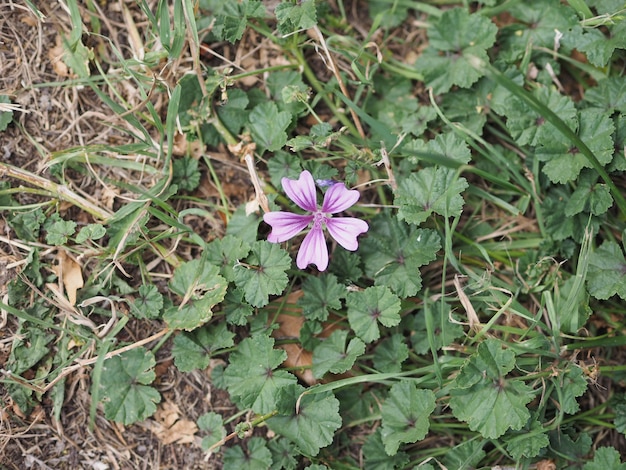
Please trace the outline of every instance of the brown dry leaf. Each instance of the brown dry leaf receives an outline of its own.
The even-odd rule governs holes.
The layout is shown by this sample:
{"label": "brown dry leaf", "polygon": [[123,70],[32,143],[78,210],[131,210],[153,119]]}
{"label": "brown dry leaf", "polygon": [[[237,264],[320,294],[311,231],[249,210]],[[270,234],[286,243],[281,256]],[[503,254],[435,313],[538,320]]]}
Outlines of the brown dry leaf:
{"label": "brown dry leaf", "polygon": [[83,287],[84,285],[81,266],[63,250],[59,250],[57,258],[58,260],[58,264],[52,268],[59,279],[62,279],[68,301],[73,306],[76,304],[77,290]]}
{"label": "brown dry leaf", "polygon": [[[298,339],[300,336],[300,331],[305,321],[301,308],[297,304],[298,300],[304,293],[300,290],[292,292],[288,295],[277,299],[270,303],[268,307],[272,312],[281,311],[276,315],[270,315],[270,318],[274,318],[279,327],[272,332],[272,337],[279,339]],[[311,370],[313,354],[294,342],[276,346],[287,352],[287,359],[282,363],[286,367],[293,368],[293,371],[296,376],[309,385],[313,385],[319,382],[314,377]],[[323,331],[317,336],[321,338],[325,338],[341,327],[338,324],[337,319],[331,316],[328,321],[323,323]]]}
{"label": "brown dry leaf", "polygon": [[181,419],[179,407],[175,403],[168,401],[164,401],[158,408],[154,416],[155,420],[150,420],[150,429],[164,445],[175,443],[183,444],[194,442],[194,434],[198,431],[198,427],[193,421],[185,419]]}
{"label": "brown dry leaf", "polygon": [[70,72],[68,67],[63,61],[63,57],[65,52],[62,43],[61,37],[57,35],[56,41],[56,45],[48,50],[48,58],[52,65],[54,72],[61,77],[70,77]]}
{"label": "brown dry leaf", "polygon": [[557,469],[555,464],[552,460],[547,459],[537,462],[537,470],[553,470]]}
{"label": "brown dry leaf", "polygon": [[188,156],[197,160],[202,156],[204,148],[200,140],[191,141],[187,139],[187,135],[185,134],[176,133],[174,137],[174,142],[173,146],[172,151],[175,156]]}

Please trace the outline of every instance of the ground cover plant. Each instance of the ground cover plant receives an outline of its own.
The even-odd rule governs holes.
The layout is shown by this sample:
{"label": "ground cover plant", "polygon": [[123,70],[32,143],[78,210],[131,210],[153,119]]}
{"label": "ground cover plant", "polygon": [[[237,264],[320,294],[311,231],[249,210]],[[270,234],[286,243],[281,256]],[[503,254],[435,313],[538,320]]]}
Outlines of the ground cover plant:
{"label": "ground cover plant", "polygon": [[459,469],[469,468],[626,469],[625,323],[626,137],[626,4],[623,0],[337,1],[181,0],[65,1],[1,2],[0,164],[0,468]]}

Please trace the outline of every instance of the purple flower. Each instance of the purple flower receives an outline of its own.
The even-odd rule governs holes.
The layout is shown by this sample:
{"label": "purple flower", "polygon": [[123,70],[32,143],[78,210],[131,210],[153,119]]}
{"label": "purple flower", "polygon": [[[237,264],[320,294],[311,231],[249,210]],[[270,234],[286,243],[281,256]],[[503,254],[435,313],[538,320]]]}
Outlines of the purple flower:
{"label": "purple flower", "polygon": [[329,259],[328,252],[323,231],[325,227],[332,237],[344,248],[354,252],[358,247],[357,236],[367,231],[368,227],[367,223],[361,219],[342,217],[332,217],[332,215],[346,210],[358,201],[360,194],[355,190],[348,190],[343,183],[333,184],[325,193],[322,207],[317,206],[316,190],[314,181],[310,172],[304,170],[297,181],[282,177],[282,185],[288,197],[301,208],[310,213],[303,215],[280,211],[266,213],[263,220],[271,226],[272,230],[268,236],[268,241],[278,243],[291,239],[311,224],[310,230],[302,242],[296,261],[298,268],[303,269],[310,264],[316,265],[319,271],[323,271],[327,268]]}

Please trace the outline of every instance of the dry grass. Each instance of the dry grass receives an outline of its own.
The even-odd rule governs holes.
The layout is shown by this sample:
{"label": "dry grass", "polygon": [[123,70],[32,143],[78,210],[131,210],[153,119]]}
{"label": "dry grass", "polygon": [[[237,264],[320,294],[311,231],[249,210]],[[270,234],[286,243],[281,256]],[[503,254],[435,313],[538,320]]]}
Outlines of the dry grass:
{"label": "dry grass", "polygon": [[[156,387],[162,395],[160,413],[140,425],[126,427],[107,421],[98,412],[94,427],[90,427],[89,367],[79,369],[67,376],[65,401],[60,421],[54,421],[51,402],[47,398],[27,416],[23,415],[0,383],[0,468],[81,469],[212,469],[220,466],[215,459],[208,460],[200,447],[200,437],[185,435],[185,427],[209,410],[223,411],[231,407],[226,394],[211,387],[209,377],[202,373],[182,374],[174,367],[167,343],[158,353]],[[14,115],[14,124],[0,135],[1,161],[30,172],[42,178],[49,178],[48,165],[55,152],[75,147],[98,144],[113,145],[126,143],[129,137],[114,126],[124,126],[123,120],[113,114],[89,87],[64,85],[71,77],[59,58],[60,34],[69,32],[70,24],[68,15],[59,2],[36,2],[46,19],[40,21],[20,2],[1,0],[0,5],[0,94],[8,95],[20,108]],[[110,213],[114,209],[115,201],[133,196],[105,184],[106,178],[136,182],[149,188],[154,182],[144,175],[134,174],[118,169],[95,168],[90,175],[66,173],[68,188]],[[148,25],[133,1],[124,3],[132,17],[123,17],[119,2],[96,2],[103,29],[102,33],[118,50],[130,55],[137,45],[128,34],[130,21],[139,31]],[[7,283],[19,273],[24,257],[23,244],[12,238],[6,220],[0,217],[0,297],[5,297]],[[0,320],[0,369],[4,369],[17,328],[16,319],[3,311]],[[129,322],[122,335],[130,341],[148,337],[158,331],[160,325],[147,322]],[[165,69],[159,79],[172,84],[193,66],[188,54]],[[121,82],[118,90],[132,107],[142,107],[140,98],[129,82]],[[93,35],[91,47],[105,55],[111,51],[104,39]],[[241,176],[233,175],[233,163],[217,165],[226,182]],[[168,103],[162,93],[151,97],[154,108],[163,114]],[[38,196],[26,192],[15,196],[23,204],[42,202]],[[91,221],[86,214],[67,206],[68,219]],[[195,226],[207,238],[217,227],[205,224]],[[208,183],[204,186],[206,199],[217,199],[217,193]],[[154,275],[167,268],[167,263],[157,260],[153,263]],[[54,255],[49,249],[41,256],[50,258]],[[242,199],[241,185],[233,183]],[[185,443],[172,442],[178,435]]]}

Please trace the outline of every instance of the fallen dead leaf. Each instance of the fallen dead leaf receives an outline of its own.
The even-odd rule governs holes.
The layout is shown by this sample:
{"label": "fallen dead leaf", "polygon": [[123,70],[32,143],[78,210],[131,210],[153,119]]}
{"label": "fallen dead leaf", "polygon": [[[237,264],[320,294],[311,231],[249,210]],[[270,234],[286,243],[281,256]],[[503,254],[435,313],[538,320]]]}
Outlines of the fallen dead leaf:
{"label": "fallen dead leaf", "polygon": [[65,52],[62,43],[61,37],[57,35],[56,41],[56,45],[48,50],[48,58],[50,61],[53,69],[56,74],[61,77],[70,77],[70,72],[68,67],[63,61],[63,57]]}
{"label": "fallen dead leaf", "polygon": [[58,251],[57,259],[58,263],[52,269],[60,280],[62,280],[63,284],[69,303],[73,306],[76,304],[77,290],[83,287],[84,283],[81,266],[63,250]]}
{"label": "fallen dead leaf", "polygon": [[[297,304],[297,300],[303,295],[303,291],[294,291],[285,297],[281,297],[270,303],[269,308],[279,310],[282,312],[275,316],[275,322],[280,326],[272,332],[272,337],[279,339],[298,339],[300,336],[300,331],[306,319],[302,314],[302,310]],[[313,356],[312,352],[305,350],[299,343],[288,343],[276,346],[286,351],[287,355],[287,359],[283,362],[283,366],[290,368],[297,377],[308,385],[313,385],[319,382],[314,377],[311,369]],[[339,328],[336,323],[331,323],[327,322],[323,324],[323,330],[318,336],[323,338],[327,337],[334,331]],[[274,318],[273,314],[269,317]]]}
{"label": "fallen dead leaf", "polygon": [[197,425],[192,421],[187,419],[181,418],[180,409],[175,403],[168,401],[164,401],[158,408],[154,416],[154,420],[149,420],[147,423],[149,428],[162,443],[164,445],[175,443],[184,444],[193,443],[195,439],[195,434],[198,430]]}

